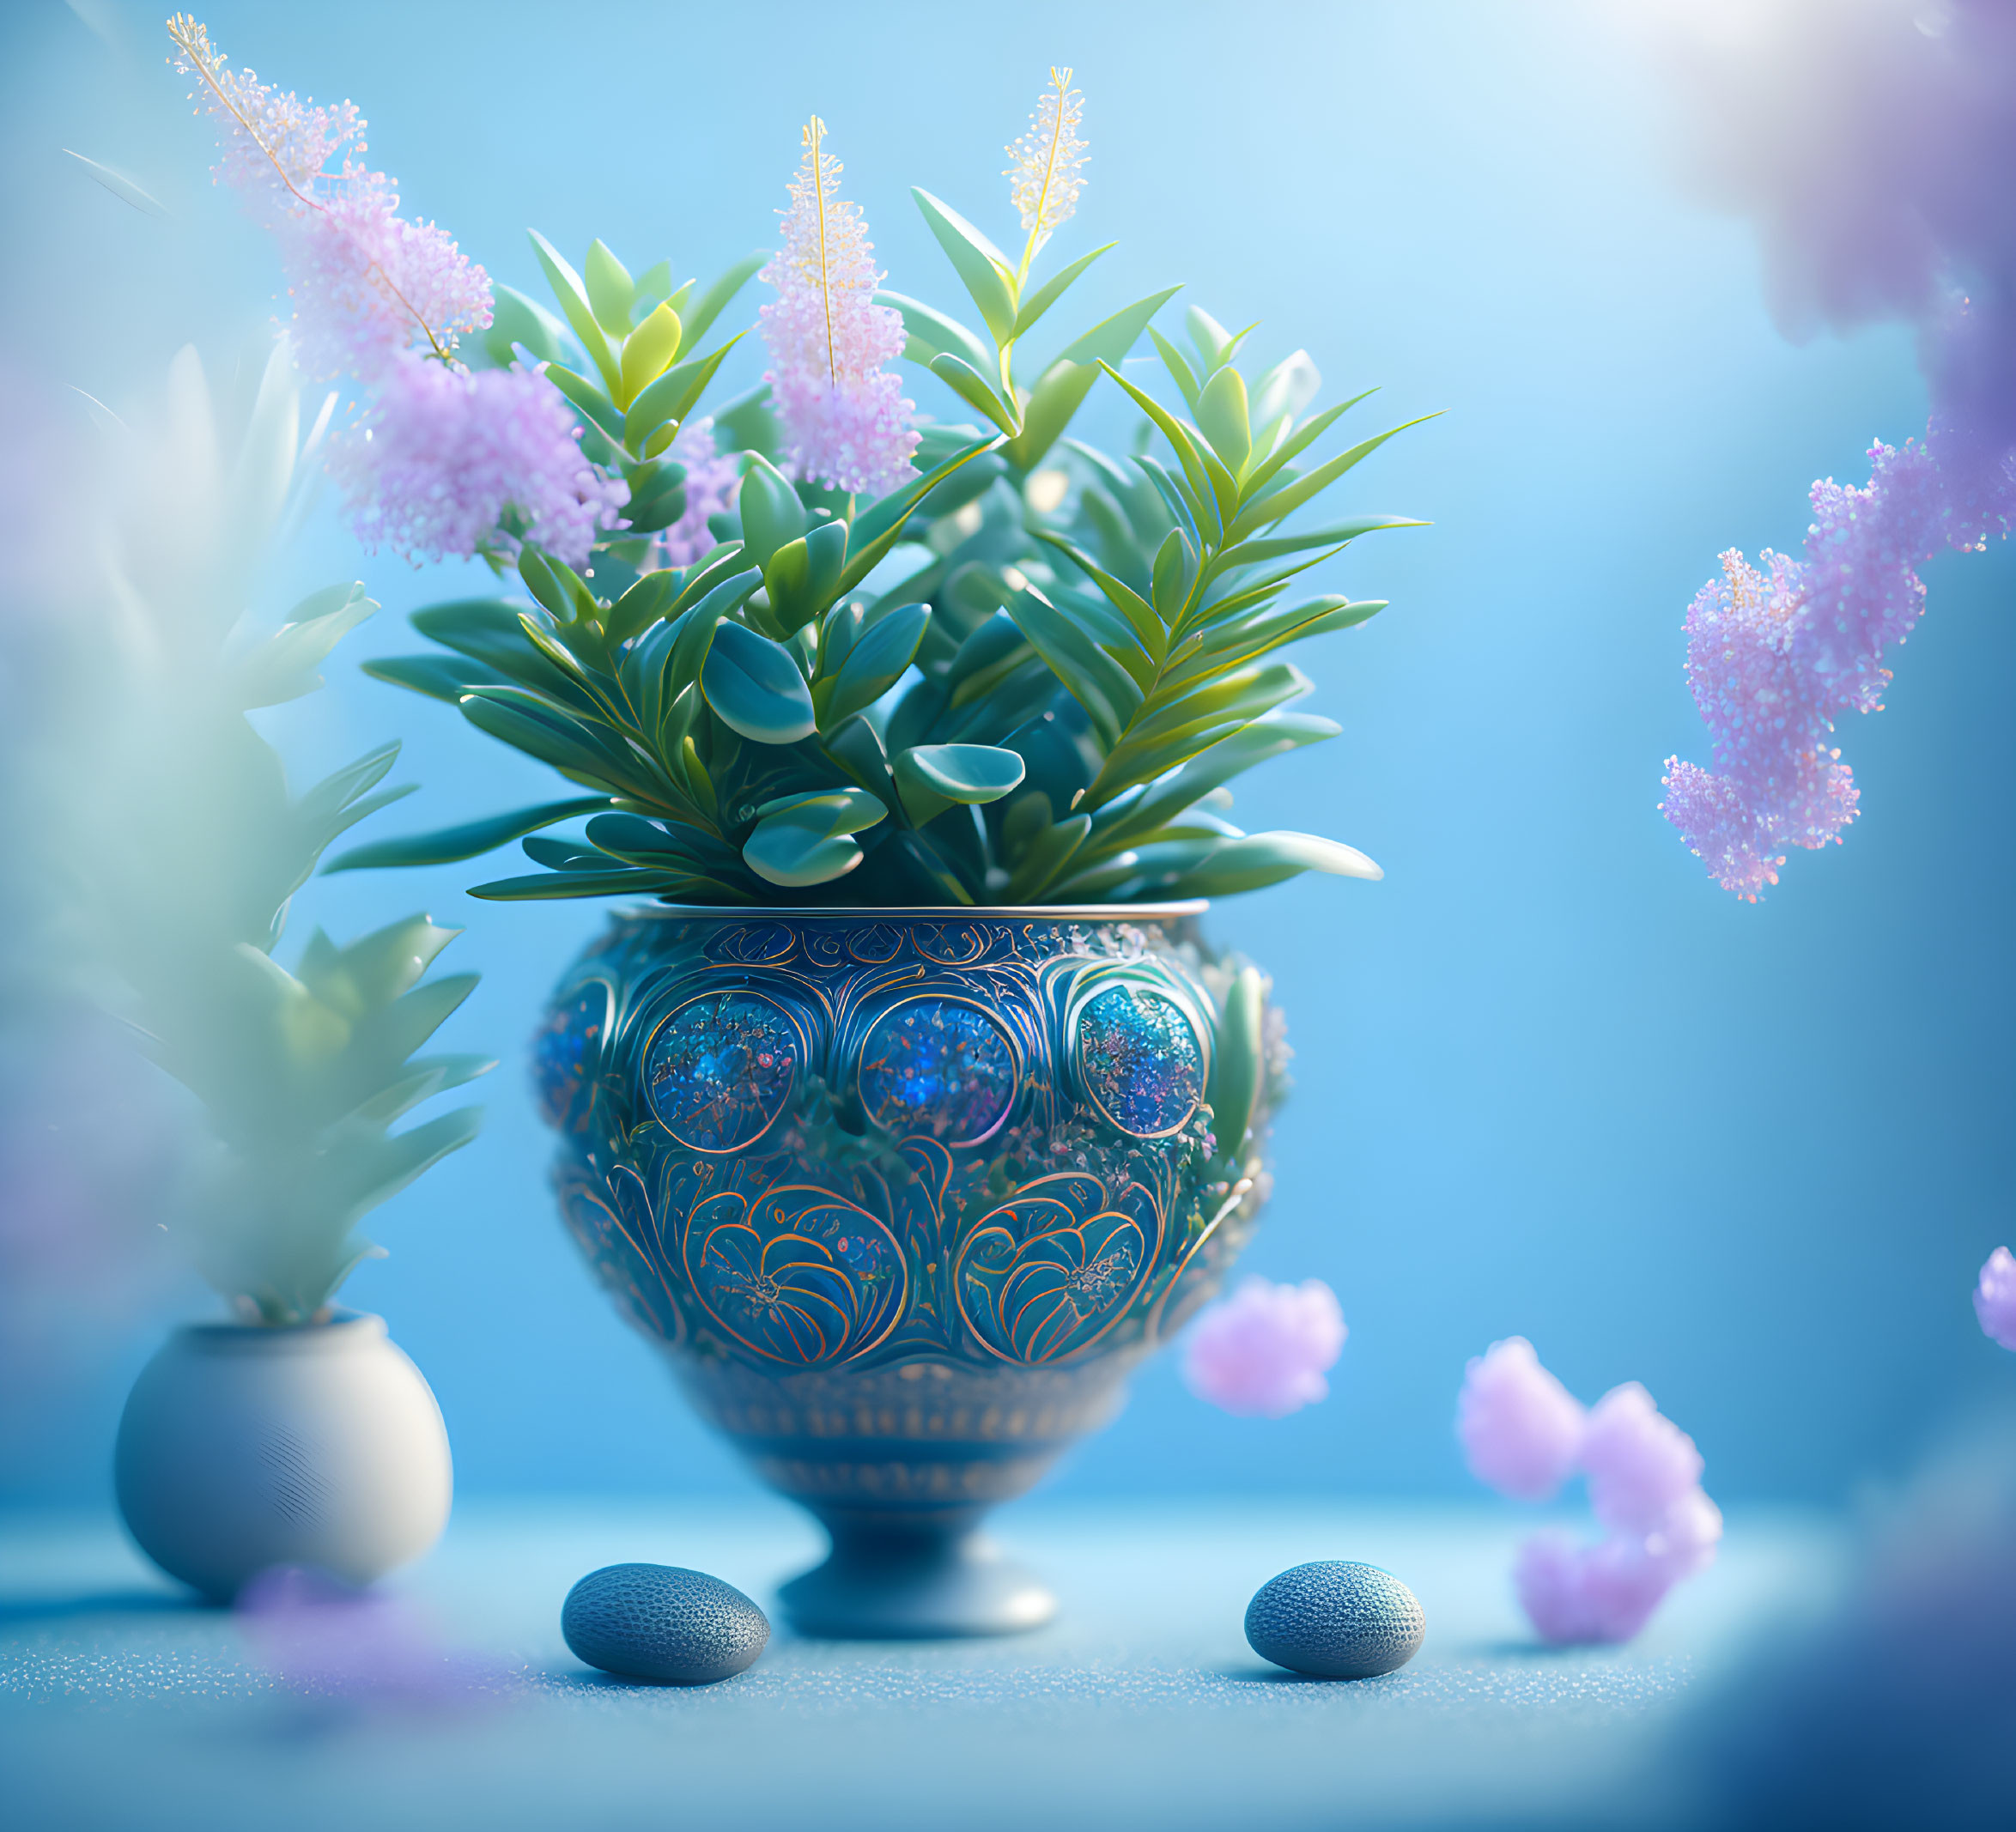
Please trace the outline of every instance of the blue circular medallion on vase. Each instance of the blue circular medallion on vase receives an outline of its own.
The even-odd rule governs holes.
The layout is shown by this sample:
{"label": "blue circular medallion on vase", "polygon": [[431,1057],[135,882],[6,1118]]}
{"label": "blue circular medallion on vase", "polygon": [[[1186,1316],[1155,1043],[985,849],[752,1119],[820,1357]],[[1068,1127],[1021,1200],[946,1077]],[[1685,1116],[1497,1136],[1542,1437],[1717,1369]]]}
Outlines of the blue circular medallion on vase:
{"label": "blue circular medallion on vase", "polygon": [[875,1125],[899,1136],[931,1135],[950,1147],[980,1143],[997,1129],[1009,1112],[1017,1089],[1016,1052],[1002,1027],[977,1005],[956,998],[926,996],[904,1000],[877,1018],[862,1046],[859,1084],[862,1104]]}
{"label": "blue circular medallion on vase", "polygon": [[775,1004],[757,993],[738,989],[691,999],[671,1014],[651,1040],[645,1062],[646,1092],[654,1117],[677,1142],[695,1151],[714,1155],[738,1150],[758,1140],[786,1107],[803,1051],[798,1028]]}
{"label": "blue circular medallion on vase", "polygon": [[1191,1019],[1174,1000],[1146,988],[1124,984],[1114,986],[1090,999],[1077,1016],[1074,1042],[1078,1077],[1089,1099],[1117,1130],[1142,1139],[1166,1136],[1180,1129],[1196,1108],[1204,1093],[1205,1071],[1201,1047]]}

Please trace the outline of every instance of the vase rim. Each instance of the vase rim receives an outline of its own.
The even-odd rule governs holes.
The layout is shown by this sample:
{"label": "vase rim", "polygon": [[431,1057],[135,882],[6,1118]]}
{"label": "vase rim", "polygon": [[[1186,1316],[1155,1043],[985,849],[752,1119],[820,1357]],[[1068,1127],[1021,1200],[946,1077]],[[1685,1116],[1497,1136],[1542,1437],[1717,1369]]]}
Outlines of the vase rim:
{"label": "vase rim", "polygon": [[718,919],[723,920],[760,920],[769,918],[940,921],[956,919],[1091,920],[1107,922],[1201,916],[1209,907],[1209,900],[1200,898],[1155,903],[1136,903],[1001,906],[932,905],[732,906],[661,903],[623,907],[618,913],[631,919]]}
{"label": "vase rim", "polygon": [[273,1325],[225,1319],[188,1322],[179,1326],[176,1334],[206,1351],[231,1353],[273,1349],[282,1352],[313,1352],[361,1337],[385,1337],[387,1333],[385,1319],[379,1314],[336,1308],[325,1321]]}

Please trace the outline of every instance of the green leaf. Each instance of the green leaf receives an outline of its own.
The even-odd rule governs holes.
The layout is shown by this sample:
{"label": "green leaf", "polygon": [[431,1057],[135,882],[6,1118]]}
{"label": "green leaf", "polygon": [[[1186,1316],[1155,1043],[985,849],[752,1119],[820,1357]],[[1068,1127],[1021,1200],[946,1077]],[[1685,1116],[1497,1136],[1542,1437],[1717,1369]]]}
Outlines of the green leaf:
{"label": "green leaf", "polygon": [[660,621],[673,603],[683,577],[677,569],[665,568],[644,573],[616,601],[604,618],[604,635],[611,649],[635,638]]}
{"label": "green leaf", "polygon": [[[529,901],[630,895],[654,896],[676,889],[690,882],[677,874],[632,869],[604,872],[578,871],[554,871],[491,882],[471,888],[467,895],[487,901]],[[738,901],[731,895],[721,901]]]}
{"label": "green leaf", "polygon": [[[635,284],[631,315],[634,320],[648,314],[648,309],[671,299],[673,289],[670,258],[659,261],[637,277]],[[682,291],[689,291],[692,282],[689,282]],[[678,311],[678,302],[674,302],[673,310]]]}
{"label": "green leaf", "polygon": [[738,624],[726,622],[717,627],[700,676],[708,706],[732,730],[752,741],[769,744],[792,744],[812,733],[817,723],[810,692],[795,659],[787,649]]}
{"label": "green leaf", "polygon": [[839,588],[843,593],[853,590],[867,575],[896,543],[906,521],[933,488],[969,461],[999,445],[999,435],[992,435],[964,446],[902,488],[882,498],[854,519],[849,538],[849,557]]}
{"label": "green leaf", "polygon": [[641,391],[625,415],[624,425],[634,451],[642,451],[644,440],[665,424],[683,422],[705,391],[726,356],[745,333],[739,333],[713,351],[677,364]]}
{"label": "green leaf", "polygon": [[1033,901],[1058,878],[1085,842],[1093,825],[1090,816],[1079,813],[1046,827],[1027,846],[1013,871],[1005,895],[1010,904]]}
{"label": "green leaf", "polygon": [[697,298],[681,312],[687,343],[696,345],[725,308],[747,282],[762,269],[769,257],[761,252],[744,258],[718,276]]}
{"label": "green leaf", "polygon": [[600,327],[612,337],[622,338],[631,328],[631,309],[635,299],[635,285],[625,267],[598,238],[590,245],[584,267],[586,291]]}
{"label": "green leaf", "polygon": [[1373,881],[1383,878],[1383,871],[1364,854],[1346,845],[1315,835],[1292,832],[1268,832],[1224,842],[1198,868],[1182,876],[1172,889],[1183,896],[1226,895],[1265,887],[1310,871]]}
{"label": "green leaf", "polygon": [[398,920],[339,949],[319,929],[305,953],[296,975],[318,999],[354,1023],[371,1010],[392,1004],[418,982],[434,959],[463,931],[436,926],[425,914]]}
{"label": "green leaf", "polygon": [[823,694],[815,691],[815,701],[823,700],[822,728],[830,731],[881,697],[906,672],[930,623],[932,614],[930,606],[920,604],[898,607],[859,634],[838,672]]}
{"label": "green leaf", "polygon": [[1228,470],[1236,476],[1244,466],[1252,446],[1248,402],[1244,379],[1237,369],[1228,364],[1214,372],[1198,391],[1193,407],[1200,430]]}
{"label": "green leaf", "polygon": [[681,347],[683,328],[677,314],[668,306],[661,303],[629,334],[623,345],[621,361],[621,402],[627,404],[661,376]]}
{"label": "green leaf", "polygon": [[1377,514],[1357,517],[1320,529],[1292,536],[1263,539],[1248,539],[1220,551],[1211,570],[1216,574],[1321,548],[1339,548],[1365,533],[1389,529],[1432,525],[1428,522],[1411,518]]}
{"label": "green leaf", "polygon": [[1193,304],[1186,310],[1186,324],[1193,342],[1204,359],[1207,373],[1215,370],[1229,361],[1236,339],[1209,314]]}
{"label": "green leaf", "polygon": [[955,653],[939,683],[947,695],[947,710],[956,709],[994,691],[1033,653],[1031,646],[1011,616],[1004,610],[997,610],[971,633]]}
{"label": "green leaf", "polygon": [[1236,973],[1224,997],[1223,1015],[1212,1060],[1209,1100],[1213,1111],[1213,1131],[1222,1152],[1238,1154],[1249,1131],[1265,1071],[1266,1055],[1264,1033],[1266,981],[1258,969],[1249,965]]}
{"label": "green leaf", "polygon": [[620,376],[608,339],[602,329],[580,276],[537,231],[527,232],[543,270],[568,320],[606,383],[613,391]]}
{"label": "green leaf", "polygon": [[[614,443],[622,443],[626,419],[611,397],[586,378],[562,365],[551,362],[543,372],[546,379],[601,432]],[[621,392],[620,376],[611,383],[612,391]]]}
{"label": "green leaf", "polygon": [[359,583],[328,587],[301,601],[286,625],[246,656],[233,670],[230,692],[237,706],[246,710],[283,703],[313,692],[323,683],[317,670],[342,638],[380,608]]}
{"label": "green leaf", "polygon": [[1195,414],[1199,393],[1199,380],[1179,348],[1151,326],[1149,334],[1169,373],[1176,384],[1191,411]]}
{"label": "green leaf", "polygon": [[1427,414],[1362,441],[1281,489],[1253,502],[1241,511],[1228,532],[1228,544],[1236,544],[1245,537],[1282,519],[1345,473],[1392,437],[1438,416]]}
{"label": "green leaf", "polygon": [[451,704],[458,704],[464,695],[475,686],[502,683],[483,678],[466,665],[438,655],[375,658],[361,664],[361,670],[367,676]]}
{"label": "green leaf", "polygon": [[1142,691],[1131,675],[1049,602],[1031,590],[1023,590],[1005,608],[1056,677],[1087,712],[1105,745],[1116,744],[1126,725],[1142,703]]}
{"label": "green leaf", "polygon": [[590,724],[520,689],[478,689],[461,701],[462,715],[481,731],[578,779],[615,791],[655,798],[660,790],[649,765],[598,724]]}
{"label": "green leaf", "polygon": [[[1078,568],[1088,575],[1111,604],[1126,618],[1145,655],[1152,661],[1159,663],[1166,650],[1167,631],[1157,609],[1123,581],[1109,573],[1068,540],[1040,529],[1031,530],[1035,537],[1064,552]],[[1169,539],[1181,538],[1172,530]]]}
{"label": "green leaf", "polygon": [[687,683],[699,680],[720,620],[741,606],[762,583],[762,572],[752,567],[720,581],[680,618],[674,642],[667,658],[662,692],[663,703],[669,707],[677,692]]}
{"label": "green leaf", "polygon": [[602,813],[589,821],[586,831],[588,842],[600,852],[640,869],[676,871],[687,875],[717,875],[725,871],[732,875],[736,868],[736,852],[714,836],[688,825],[670,827],[628,812]]}
{"label": "green leaf", "polygon": [[1118,243],[1108,243],[1072,262],[1034,294],[1022,300],[1011,334],[1016,340],[1026,334],[1077,279],[1097,259]]}
{"label": "green leaf", "polygon": [[500,368],[508,368],[518,360],[513,345],[522,346],[535,361],[556,362],[565,354],[562,323],[539,304],[509,286],[494,283],[493,321],[482,335],[482,346],[491,361]]}
{"label": "green leaf", "polygon": [[764,571],[765,585],[774,616],[786,634],[795,633],[832,604],[844,569],[848,534],[847,523],[836,519],[821,523],[805,536],[776,550]]}
{"label": "green leaf", "polygon": [[924,303],[897,294],[878,290],[873,296],[876,302],[897,310],[904,320],[907,337],[904,358],[927,366],[934,355],[944,353],[962,356],[977,373],[986,373],[994,364],[995,357],[976,335],[952,318]]}
{"label": "green leaf", "polygon": [[577,797],[507,812],[430,833],[371,843],[348,850],[324,865],[324,874],[351,870],[432,865],[473,858],[565,820],[610,808],[611,799],[606,795]]}
{"label": "green leaf", "polygon": [[1116,365],[1125,358],[1157,311],[1181,288],[1173,287],[1135,301],[1091,327],[1062,351],[1056,361],[1084,364],[1109,363]]}
{"label": "green leaf", "polygon": [[805,534],[808,523],[805,510],[794,488],[775,466],[759,454],[751,458],[745,471],[737,506],[743,523],[744,555],[758,567],[766,567],[777,550]]}
{"label": "green leaf", "polygon": [[944,352],[931,358],[928,366],[931,372],[1011,436],[1020,430],[1019,416],[1012,406],[1004,401],[981,374],[959,355]]}
{"label": "green leaf", "polygon": [[939,744],[912,747],[899,753],[893,761],[893,774],[907,813],[914,824],[921,826],[954,804],[981,804],[999,799],[1021,784],[1027,767],[1018,753],[994,746],[975,744]]}
{"label": "green leaf", "polygon": [[864,854],[850,836],[885,819],[887,810],[877,798],[859,788],[846,787],[774,798],[758,808],[759,822],[743,848],[744,861],[767,882],[784,886],[805,886],[829,882],[856,868]]}
{"label": "green leaf", "polygon": [[1265,460],[1255,464],[1246,482],[1246,502],[1252,504],[1278,473],[1345,413],[1378,391],[1370,388],[1319,414],[1295,430],[1291,436],[1280,442]]}
{"label": "green leaf", "polygon": [[1256,428],[1265,428],[1285,415],[1291,418],[1305,412],[1321,389],[1321,378],[1307,350],[1297,349],[1262,376],[1253,391],[1252,422]]}
{"label": "green leaf", "polygon": [[914,186],[911,192],[932,231],[946,252],[998,345],[1009,342],[1013,336],[1017,309],[1012,264],[979,230],[932,194]]}

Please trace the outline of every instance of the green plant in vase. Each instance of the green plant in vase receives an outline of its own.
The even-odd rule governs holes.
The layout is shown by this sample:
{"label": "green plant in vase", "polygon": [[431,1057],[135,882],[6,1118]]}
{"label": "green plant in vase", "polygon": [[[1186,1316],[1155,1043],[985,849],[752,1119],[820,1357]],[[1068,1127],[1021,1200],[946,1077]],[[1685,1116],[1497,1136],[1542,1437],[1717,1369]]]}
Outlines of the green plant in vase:
{"label": "green plant in vase", "polygon": [[[1153,328],[1171,288],[1089,325],[1066,323],[1073,288],[1108,247],[1048,271],[1042,259],[1083,189],[1082,100],[1057,70],[1008,173],[1024,243],[1016,260],[938,197],[913,194],[967,299],[956,312],[888,292],[818,118],[808,124],[757,319],[770,364],[761,386],[716,405],[708,393],[733,339],[707,341],[757,262],[701,288],[592,244],[580,271],[533,236],[558,312],[497,289],[436,231],[410,225],[351,248],[411,314],[323,339],[367,343],[371,446],[339,460],[361,529],[410,554],[479,553],[520,588],[418,612],[431,652],[371,663],[377,677],[451,705],[483,734],[550,764],[571,792],[439,832],[353,848],[327,869],[444,864],[518,843],[537,870],[477,884],[479,899],[631,899],[562,981],[537,1049],[539,1096],[563,1139],[556,1176],[568,1225],[629,1319],[663,1344],[695,1402],[834,1531],[834,1557],[786,1592],[799,1625],[818,1632],[967,1633],[1041,1620],[1047,1595],[972,1538],[973,1522],[1112,1412],[1126,1372],[1215,1289],[1266,1193],[1264,1143],[1287,1055],[1259,970],[1203,944],[1201,901],[1315,871],[1377,878],[1378,867],[1341,841],[1233,827],[1228,784],[1254,764],[1332,736],[1286,647],[1368,620],[1383,604],[1294,591],[1298,578],[1400,516],[1319,514],[1316,501],[1400,428],[1327,450],[1352,400],[1315,412],[1316,368],[1301,351],[1248,380],[1240,334],[1191,309],[1182,346]],[[1103,379],[1144,416],[1135,451],[1114,458],[1071,436],[1075,415]],[[238,130],[260,106],[204,45],[191,66],[228,109],[228,161],[258,169]],[[917,416],[893,362],[926,367],[980,418],[945,426]],[[1120,367],[1145,334],[1169,380],[1158,397]],[[346,163],[344,226],[386,193]],[[477,329],[491,322],[465,358],[441,330],[454,312]],[[333,153],[353,127],[332,116],[317,145]],[[310,184],[291,221],[319,235]]]}
{"label": "green plant in vase", "polygon": [[180,1330],[140,1375],[121,1423],[117,1463],[119,1503],[137,1542],[168,1572],[221,1598],[267,1565],[309,1562],[363,1582],[426,1549],[446,1521],[451,1473],[440,1415],[422,1378],[386,1337],[382,1320],[336,1311],[337,1290],[374,1246],[360,1229],[368,1212],[476,1135],[480,1113],[469,1107],[395,1130],[419,1106],[494,1066],[483,1056],[417,1053],[475,986],[476,975],[426,976],[454,931],[414,915],[344,945],[316,931],[289,968],[276,957],[289,904],[334,839],[408,790],[380,788],[399,746],[385,744],[298,794],[249,714],[311,694],[334,646],[377,607],[355,584],[313,593],[273,634],[252,634],[240,621],[252,571],[307,477],[327,414],[297,458],[297,394],[284,342],[264,365],[238,433],[211,398],[193,349],[175,359],[160,428],[122,439],[137,500],[107,543],[107,658],[87,731],[78,733],[77,804],[68,822],[77,905],[112,1004],[138,1045],[202,1104],[173,1226],[197,1269],[232,1307],[234,1321]]}

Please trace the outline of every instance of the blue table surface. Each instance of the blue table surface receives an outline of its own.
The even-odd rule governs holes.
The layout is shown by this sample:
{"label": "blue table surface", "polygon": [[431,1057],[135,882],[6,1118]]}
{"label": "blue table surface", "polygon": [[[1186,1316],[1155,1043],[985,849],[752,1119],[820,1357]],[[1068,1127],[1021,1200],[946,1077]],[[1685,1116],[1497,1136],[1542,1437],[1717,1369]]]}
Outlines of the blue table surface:
{"label": "blue table surface", "polygon": [[[440,1702],[327,1699],[290,1689],[261,1667],[230,1614],[188,1603],[100,1517],[0,1516],[0,1820],[20,1829],[358,1829],[711,1826],[836,1828],[1691,1825],[1709,1817],[1681,1752],[1691,1714],[1784,1611],[1810,1608],[1840,1570],[1843,1537],[1824,1516],[1735,1513],[1720,1562],[1673,1594],[1639,1641],[1619,1650],[1549,1650],[1536,1644],[1512,1599],[1507,1573],[1527,1521],[1491,1511],[1254,1501],[1020,1507],[1002,1518],[997,1537],[1050,1579],[1065,1606],[1054,1625],[1018,1638],[938,1643],[835,1643],[778,1633],[753,1669],[709,1689],[626,1687],[583,1668],[560,1639],[559,1605],[574,1579],[605,1563],[641,1560],[708,1569],[762,1600],[821,1550],[813,1527],[780,1505],[578,1501],[464,1504],[437,1551],[387,1583],[435,1623],[446,1646],[481,1659],[486,1677]],[[1424,1605],[1427,1641],[1399,1673],[1352,1684],[1300,1680],[1256,1659],[1241,1633],[1250,1593],[1287,1565],[1317,1557],[1363,1558],[1403,1576]]]}

